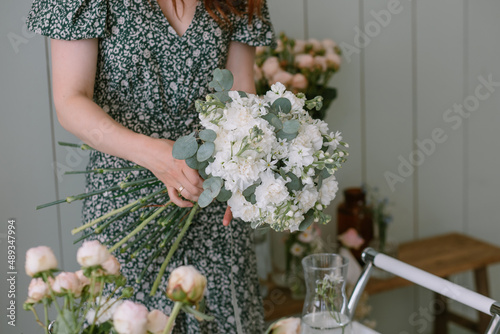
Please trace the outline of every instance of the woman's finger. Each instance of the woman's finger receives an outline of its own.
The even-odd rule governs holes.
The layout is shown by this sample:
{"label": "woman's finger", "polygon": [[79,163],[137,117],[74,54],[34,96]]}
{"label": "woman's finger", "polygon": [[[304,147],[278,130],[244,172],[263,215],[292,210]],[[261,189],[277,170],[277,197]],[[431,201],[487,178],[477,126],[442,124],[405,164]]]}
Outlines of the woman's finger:
{"label": "woman's finger", "polygon": [[184,176],[188,179],[190,183],[197,187],[202,191],[203,191],[202,185],[203,187],[203,181],[204,181],[196,170],[189,168],[186,164],[186,168],[183,169]]}
{"label": "woman's finger", "polygon": [[228,206],[224,215],[223,221],[223,225],[228,227],[233,217],[232,212],[230,206]]}
{"label": "woman's finger", "polygon": [[175,204],[180,207],[192,207],[193,205],[191,202],[183,200],[179,195],[177,189],[176,189],[173,187],[167,187],[168,193],[171,201]]}

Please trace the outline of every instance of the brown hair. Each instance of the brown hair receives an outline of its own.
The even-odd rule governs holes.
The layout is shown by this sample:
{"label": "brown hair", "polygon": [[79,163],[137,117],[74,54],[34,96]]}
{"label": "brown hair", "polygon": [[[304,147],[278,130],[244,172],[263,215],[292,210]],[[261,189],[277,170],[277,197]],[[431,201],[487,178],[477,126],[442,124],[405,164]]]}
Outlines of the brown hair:
{"label": "brown hair", "polygon": [[[230,14],[234,14],[238,16],[248,15],[248,24],[251,24],[254,15],[261,17],[261,10],[265,0],[247,0],[247,6],[243,5],[245,1],[239,0],[203,0],[205,8],[212,18],[214,18],[220,26],[227,27],[231,27],[231,22],[229,16]],[[174,9],[177,13],[177,0],[172,0]],[[181,4],[184,5],[184,1],[180,0]]]}

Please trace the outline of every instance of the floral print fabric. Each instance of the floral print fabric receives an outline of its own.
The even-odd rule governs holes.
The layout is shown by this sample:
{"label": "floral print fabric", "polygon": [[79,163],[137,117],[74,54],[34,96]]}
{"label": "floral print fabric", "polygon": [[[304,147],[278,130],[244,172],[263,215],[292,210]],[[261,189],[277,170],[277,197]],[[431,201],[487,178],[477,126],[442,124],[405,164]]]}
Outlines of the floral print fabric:
{"label": "floral print fabric", "polygon": [[[237,41],[254,46],[273,44],[274,34],[265,5],[262,18],[254,17],[250,26],[247,17],[231,16],[232,30],[220,28],[206,11],[202,2],[198,2],[193,21],[183,36],[179,36],[169,24],[156,0],[83,0],[73,1],[51,0],[35,0],[27,20],[29,30],[55,39],[72,40],[98,38],[99,47],[94,95],[94,101],[115,120],[132,130],[156,138],[176,139],[197,129],[198,117],[193,103],[207,94],[212,71],[225,65],[230,41]],[[252,233],[248,225],[234,220],[228,229],[221,225],[225,207],[216,202],[198,213],[171,262],[155,296],[150,297],[149,293],[168,248],[163,249],[156,263],[147,263],[154,250],[144,250],[127,262],[131,254],[130,249],[119,256],[123,273],[134,288],[133,300],[143,303],[151,310],[155,308],[169,314],[173,305],[164,294],[169,272],[180,265],[192,264],[207,277],[206,313],[215,316],[214,322],[199,322],[192,317],[181,314],[176,322],[175,333],[263,333],[263,312],[251,239]],[[109,211],[135,200],[139,194],[135,193],[115,197],[115,193],[105,194],[84,200],[83,221],[87,222]],[[102,189],[116,184],[126,177],[130,180],[152,176],[149,172],[90,174],[86,177],[87,191]],[[111,245],[120,239],[120,233],[132,227],[139,217],[140,211],[112,224],[98,239]],[[130,162],[93,150],[87,169],[131,166]],[[106,131],[106,124],[101,124],[91,135],[99,136],[99,131]],[[136,279],[145,267],[148,272],[138,284]],[[142,189],[139,195],[143,196],[157,189]]]}

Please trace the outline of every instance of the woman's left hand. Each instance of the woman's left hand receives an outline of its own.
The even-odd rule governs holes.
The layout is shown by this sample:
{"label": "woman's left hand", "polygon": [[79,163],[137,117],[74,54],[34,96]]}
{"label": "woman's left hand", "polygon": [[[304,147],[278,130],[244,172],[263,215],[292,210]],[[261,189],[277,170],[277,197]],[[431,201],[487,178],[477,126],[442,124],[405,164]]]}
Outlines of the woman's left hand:
{"label": "woman's left hand", "polygon": [[232,213],[231,208],[232,207],[228,206],[225,213],[223,220],[223,224],[224,226],[228,226],[230,223],[233,217]]}

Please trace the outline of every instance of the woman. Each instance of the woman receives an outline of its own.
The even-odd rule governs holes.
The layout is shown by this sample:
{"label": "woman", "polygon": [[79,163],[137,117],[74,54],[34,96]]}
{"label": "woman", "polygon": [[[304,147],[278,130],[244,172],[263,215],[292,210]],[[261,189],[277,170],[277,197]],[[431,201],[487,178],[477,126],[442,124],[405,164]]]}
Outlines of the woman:
{"label": "woman", "polygon": [[[147,168],[150,172],[136,172],[133,177],[140,178],[155,175],[164,183],[173,202],[182,207],[192,206],[202,191],[202,178],[182,161],[173,159],[171,152],[174,139],[194,131],[198,119],[193,103],[206,95],[212,71],[217,68],[227,68],[233,73],[235,81],[233,89],[254,92],[253,69],[255,46],[271,44],[274,37],[264,0],[232,1],[206,0],[202,3],[195,0],[84,0],[80,1],[36,0],[28,17],[28,29],[51,38],[53,92],[58,118],[63,127],[97,150],[91,154],[88,168],[123,167],[137,164]],[[199,213],[175,254],[166,272],[180,265],[191,264],[208,277],[206,312],[216,317],[213,322],[200,323],[191,316],[179,316],[175,331],[179,333],[263,333],[263,318],[249,228],[244,223],[230,223],[230,211],[215,203]],[[134,280],[145,267],[152,251],[144,251],[131,261],[125,262],[130,254],[120,254],[122,272],[136,291],[133,299],[146,305],[149,309],[158,308],[169,314],[172,306],[160,289],[153,298],[148,295],[163,258],[152,264],[139,284]],[[90,198],[84,202],[83,215],[85,222],[134,200],[135,193],[115,198],[113,193],[108,195]],[[87,191],[109,187],[125,177],[125,173],[87,175]],[[104,236],[98,236],[102,242],[113,240],[124,228],[138,220],[138,213],[112,225]],[[163,277],[162,287],[166,286],[167,277]]]}

